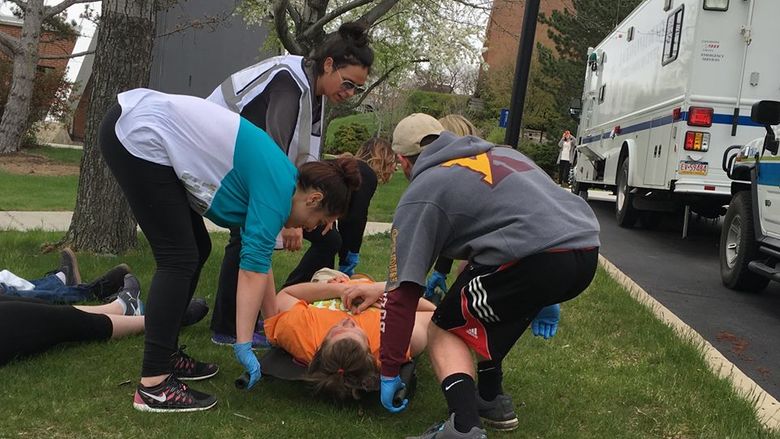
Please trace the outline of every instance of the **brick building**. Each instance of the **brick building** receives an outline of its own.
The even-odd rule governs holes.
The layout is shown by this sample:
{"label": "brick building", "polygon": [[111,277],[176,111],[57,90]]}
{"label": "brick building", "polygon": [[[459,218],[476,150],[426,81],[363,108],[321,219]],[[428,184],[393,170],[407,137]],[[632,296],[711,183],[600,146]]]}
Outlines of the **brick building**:
{"label": "brick building", "polygon": [[[72,54],[76,41],[76,36],[65,39],[57,39],[53,33],[49,32],[43,32],[41,36],[41,42],[39,45],[39,55],[44,56],[66,56]],[[0,16],[0,31],[15,38],[19,38],[21,34],[22,20],[16,17],[10,16]],[[42,59],[38,61],[38,70],[56,70],[64,73],[69,60],[66,57],[61,59]],[[9,59],[4,54],[0,53],[5,60]]]}
{"label": "brick building", "polygon": [[[483,55],[485,61],[491,70],[502,71],[513,67],[516,61],[520,35],[524,13],[525,1],[509,0],[495,0],[491,12],[485,39],[485,51]],[[549,16],[555,10],[572,9],[571,0],[540,0],[539,12]],[[548,26],[538,23],[534,41],[554,50],[554,45],[547,35]]]}

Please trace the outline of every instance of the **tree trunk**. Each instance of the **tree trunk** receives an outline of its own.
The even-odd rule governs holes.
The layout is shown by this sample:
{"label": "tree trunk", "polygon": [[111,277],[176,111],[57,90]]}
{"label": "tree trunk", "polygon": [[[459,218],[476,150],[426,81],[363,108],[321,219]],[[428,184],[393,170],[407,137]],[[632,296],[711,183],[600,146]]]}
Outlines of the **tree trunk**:
{"label": "tree trunk", "polygon": [[92,88],[85,132],[84,155],[82,160],[77,199],[71,225],[64,241],[76,249],[113,254],[124,252],[136,245],[136,222],[119,187],[110,171],[105,164],[97,143],[100,124],[105,113],[116,101],[116,95],[123,91],[148,85],[154,32],[154,0],[104,0],[98,32],[94,67],[90,81]]}
{"label": "tree trunk", "polygon": [[13,58],[13,69],[11,86],[0,124],[0,154],[16,152],[20,149],[27,126],[27,121],[30,110],[37,64],[39,56],[38,47],[42,30],[43,14],[43,0],[31,0],[27,3],[29,9],[24,18],[20,39],[21,49]]}

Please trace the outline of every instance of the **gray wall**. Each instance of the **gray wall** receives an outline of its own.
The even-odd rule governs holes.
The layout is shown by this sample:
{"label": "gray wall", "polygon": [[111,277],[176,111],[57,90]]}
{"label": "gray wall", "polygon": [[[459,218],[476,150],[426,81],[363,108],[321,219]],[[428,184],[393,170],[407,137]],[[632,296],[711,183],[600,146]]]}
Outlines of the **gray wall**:
{"label": "gray wall", "polygon": [[[213,31],[207,26],[200,29],[190,28],[157,38],[153,50],[150,80],[150,88],[170,93],[184,94],[206,97],[226,78],[231,74],[275,54],[262,52],[262,46],[268,34],[268,28],[257,26],[247,26],[242,17],[234,13],[225,21],[218,23]],[[194,20],[203,20],[205,16],[224,16],[234,10],[239,0],[179,0],[177,4],[157,15],[157,35],[163,35],[189,24]]]}

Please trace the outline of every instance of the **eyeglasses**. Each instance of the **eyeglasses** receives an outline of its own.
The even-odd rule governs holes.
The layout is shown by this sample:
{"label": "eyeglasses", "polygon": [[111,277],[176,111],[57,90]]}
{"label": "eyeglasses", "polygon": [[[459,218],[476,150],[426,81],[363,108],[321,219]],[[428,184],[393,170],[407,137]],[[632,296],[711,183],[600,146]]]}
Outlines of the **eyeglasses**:
{"label": "eyeglasses", "polygon": [[365,86],[359,85],[350,80],[343,78],[340,73],[338,69],[335,70],[339,77],[341,81],[340,87],[345,91],[354,91],[355,94],[360,94],[364,93],[366,89]]}

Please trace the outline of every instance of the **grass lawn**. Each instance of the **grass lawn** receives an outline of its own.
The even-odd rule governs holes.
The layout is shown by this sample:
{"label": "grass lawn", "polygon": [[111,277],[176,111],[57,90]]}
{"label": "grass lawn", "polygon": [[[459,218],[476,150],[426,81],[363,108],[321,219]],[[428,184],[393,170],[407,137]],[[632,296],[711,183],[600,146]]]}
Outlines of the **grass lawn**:
{"label": "grass lawn", "polygon": [[40,146],[42,147],[28,148],[24,149],[25,153],[41,155],[53,161],[60,163],[80,165],[83,154],[83,150],[70,148],[58,148],[46,146]]}
{"label": "grass lawn", "polygon": [[393,214],[401,196],[409,184],[402,171],[396,171],[388,183],[378,185],[377,189],[373,198],[372,198],[368,213],[368,221],[379,222],[392,222]]}
{"label": "grass lawn", "polygon": [[[529,336],[523,337],[504,362],[505,390],[515,396],[521,427],[512,434],[490,433],[495,438],[780,438],[779,434],[766,431],[757,423],[751,404],[735,395],[729,384],[709,372],[697,348],[681,341],[601,270],[587,292],[566,305],[558,335],[548,342]],[[233,379],[242,372],[230,349],[210,344],[207,320],[183,331],[180,339],[196,357],[218,362],[222,369],[218,376],[193,387],[217,394],[220,400],[216,408],[208,412],[176,415],[145,414],[132,410],[131,400],[139,370],[143,338],[136,336],[113,342],[59,347],[37,357],[19,360],[3,367],[0,376],[0,437],[149,437],[396,438],[418,433],[446,415],[446,406],[424,355],[420,363],[418,393],[405,413],[394,415],[386,413],[372,397],[361,404],[336,405],[315,400],[303,385],[266,379],[249,393],[234,390]],[[4,252],[0,252],[0,267],[8,267],[22,275],[35,276],[56,266],[57,254],[40,255],[38,249],[42,242],[58,240],[59,234],[36,232],[0,232]],[[80,264],[86,280],[121,261],[130,263],[146,287],[152,273],[150,248],[145,245],[121,258],[80,255]],[[389,249],[388,235],[368,238],[361,252],[360,270],[381,279],[385,273]],[[213,235],[213,253],[202,274],[197,295],[213,299],[225,235]],[[300,254],[278,252],[273,263],[278,283],[290,270]]]}

